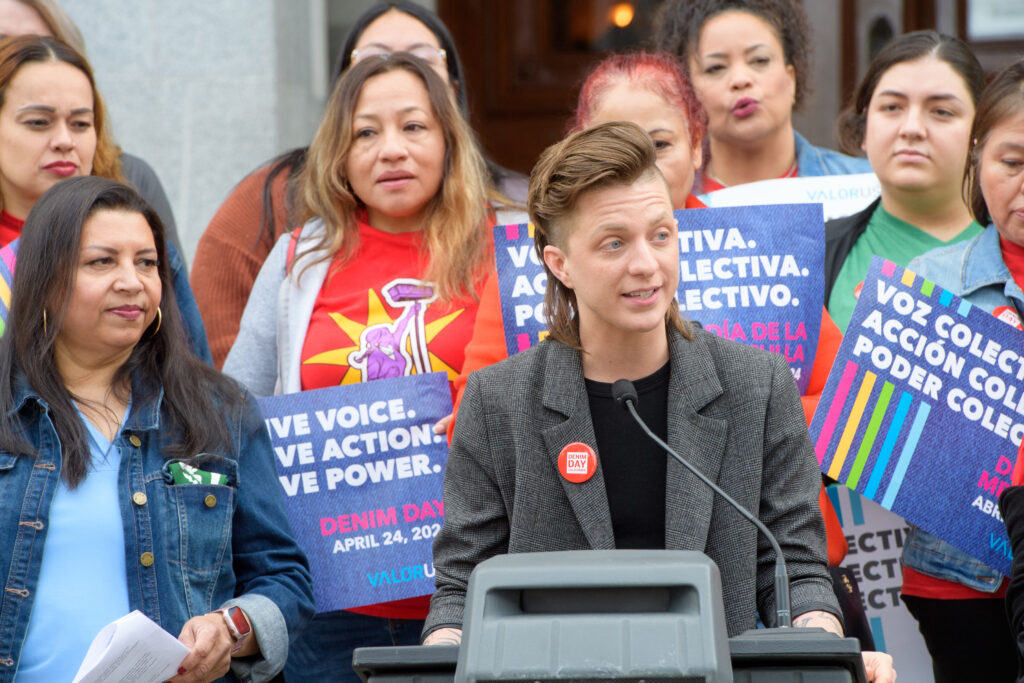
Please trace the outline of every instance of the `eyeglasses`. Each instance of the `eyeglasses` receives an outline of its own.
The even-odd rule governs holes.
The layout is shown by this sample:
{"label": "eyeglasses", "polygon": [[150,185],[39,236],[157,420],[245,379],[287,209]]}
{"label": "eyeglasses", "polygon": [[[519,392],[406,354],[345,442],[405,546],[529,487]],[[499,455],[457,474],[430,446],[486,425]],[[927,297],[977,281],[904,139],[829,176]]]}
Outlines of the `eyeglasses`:
{"label": "eyeglasses", "polygon": [[[446,60],[446,51],[426,45],[418,45],[404,51],[426,62],[433,67],[444,67]],[[364,59],[375,56],[384,56],[399,52],[380,45],[372,45],[361,49],[356,49],[351,52],[350,57],[351,64],[355,64]]]}

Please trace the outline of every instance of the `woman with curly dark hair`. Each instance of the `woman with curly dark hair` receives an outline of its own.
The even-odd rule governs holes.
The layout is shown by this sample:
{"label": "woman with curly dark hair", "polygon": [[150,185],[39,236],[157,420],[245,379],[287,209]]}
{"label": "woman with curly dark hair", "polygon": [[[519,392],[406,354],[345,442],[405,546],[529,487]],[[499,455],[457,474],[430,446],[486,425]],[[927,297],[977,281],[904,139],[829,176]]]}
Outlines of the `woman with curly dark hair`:
{"label": "woman with curly dark hair", "polygon": [[708,113],[709,155],[694,191],[708,192],[743,183],[782,177],[813,176],[870,172],[868,161],[813,146],[793,129],[792,113],[803,105],[809,91],[809,30],[807,17],[800,5],[790,0],[669,0],[662,6],[657,37],[658,47],[682,56],[698,95]]}

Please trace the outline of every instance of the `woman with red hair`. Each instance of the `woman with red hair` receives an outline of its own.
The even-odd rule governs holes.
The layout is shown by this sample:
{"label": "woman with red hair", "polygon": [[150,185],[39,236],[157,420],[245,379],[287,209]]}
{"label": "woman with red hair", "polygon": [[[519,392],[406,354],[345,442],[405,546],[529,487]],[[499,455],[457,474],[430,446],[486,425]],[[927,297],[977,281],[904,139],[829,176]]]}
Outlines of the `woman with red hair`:
{"label": "woman with red hair", "polygon": [[702,144],[707,125],[707,116],[679,62],[666,53],[646,53],[613,54],[596,66],[584,82],[580,92],[571,130],[575,132],[603,122],[616,120],[633,122],[648,132],[654,142],[658,167],[668,184],[675,208],[703,208],[703,204],[691,194],[695,173],[703,162]]}

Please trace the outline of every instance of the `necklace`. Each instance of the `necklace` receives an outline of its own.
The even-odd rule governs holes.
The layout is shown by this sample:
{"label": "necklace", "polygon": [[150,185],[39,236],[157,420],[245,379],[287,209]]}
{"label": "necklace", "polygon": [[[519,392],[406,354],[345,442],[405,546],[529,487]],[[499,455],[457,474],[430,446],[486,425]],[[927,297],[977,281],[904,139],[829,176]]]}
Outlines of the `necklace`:
{"label": "necklace", "polygon": [[[109,461],[109,455],[112,450],[130,409],[131,401],[129,398],[129,402],[125,409],[124,414],[115,422],[116,426],[112,436],[108,441],[106,437],[101,431],[99,427],[86,417],[80,406],[75,402],[76,407],[87,433],[91,448],[95,452],[101,454],[103,462]],[[106,447],[102,444],[106,441]],[[103,437],[101,442],[99,437]]]}

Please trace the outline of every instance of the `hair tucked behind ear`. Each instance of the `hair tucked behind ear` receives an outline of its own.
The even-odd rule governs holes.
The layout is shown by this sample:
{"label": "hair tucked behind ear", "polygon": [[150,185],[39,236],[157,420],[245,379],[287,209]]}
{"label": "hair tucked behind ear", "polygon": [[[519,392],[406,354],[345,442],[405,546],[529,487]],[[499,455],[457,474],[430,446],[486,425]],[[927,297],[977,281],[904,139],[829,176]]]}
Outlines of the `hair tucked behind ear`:
{"label": "hair tucked behind ear", "polygon": [[165,450],[166,457],[190,458],[200,453],[231,449],[224,416],[247,400],[238,385],[202,362],[192,353],[177,305],[167,259],[163,225],[154,210],[129,186],[107,179],[90,176],[67,179],[56,184],[38,200],[26,220],[19,247],[6,332],[0,342],[0,449],[31,456],[34,449],[21,437],[21,428],[33,416],[14,410],[19,383],[25,382],[43,401],[56,430],[61,449],[62,475],[72,488],[86,476],[90,458],[89,443],[73,401],[78,399],[68,392],[55,364],[54,345],[60,333],[74,285],[84,224],[96,211],[111,210],[142,214],[151,229],[158,255],[158,270],[162,287],[162,322],[152,322],[115,376],[111,389],[125,402],[130,388],[133,404],[154,399],[163,390],[162,430],[175,432],[181,437]]}
{"label": "hair tucked behind ear", "polygon": [[[545,314],[550,338],[573,348],[580,348],[578,312],[575,292],[556,277],[544,261],[544,248],[550,244],[564,249],[574,213],[581,197],[588,192],[616,186],[628,186],[650,175],[660,177],[654,145],[649,135],[637,125],[627,122],[606,122],[573,134],[543,151],[531,174],[528,195],[528,211],[535,228],[534,239],[537,254],[546,271]],[[686,338],[691,338],[691,333],[679,314],[678,304],[673,300],[666,312],[666,324],[674,327]]]}
{"label": "hair tucked behind ear", "polygon": [[886,72],[896,65],[929,57],[945,62],[961,77],[972,99],[972,104],[976,104],[984,85],[984,72],[979,62],[969,47],[960,39],[930,30],[923,30],[909,33],[896,37],[884,46],[871,62],[864,76],[837,121],[837,128],[840,150],[850,155],[859,155],[864,138],[869,104],[879,82]]}

